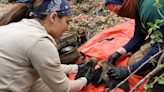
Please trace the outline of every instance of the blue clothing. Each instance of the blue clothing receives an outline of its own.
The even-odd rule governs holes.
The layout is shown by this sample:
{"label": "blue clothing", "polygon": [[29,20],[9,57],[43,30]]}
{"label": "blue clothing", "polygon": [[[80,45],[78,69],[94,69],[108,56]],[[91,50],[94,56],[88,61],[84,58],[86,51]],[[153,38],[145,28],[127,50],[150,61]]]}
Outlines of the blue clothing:
{"label": "blue clothing", "polygon": [[140,26],[139,25],[138,26],[136,22],[135,28],[134,35],[132,39],[124,46],[123,46],[126,50],[128,52],[134,51],[135,50],[142,45],[145,40],[145,39],[148,34],[147,33],[143,33],[141,30]]}
{"label": "blue clothing", "polygon": [[[146,36],[148,35],[146,34],[141,32],[140,29],[141,31],[140,27],[137,27],[135,30],[133,38],[124,46],[123,47],[128,51],[126,52],[130,52],[134,50],[135,49],[136,49],[142,45]],[[140,65],[150,58],[150,56],[152,56],[158,52],[158,45],[156,42],[155,44],[151,44],[151,50],[139,61],[133,64],[132,67],[133,71],[137,69]],[[143,71],[151,68],[149,67],[152,67],[152,64],[151,63],[147,63],[141,70],[143,70]],[[163,34],[161,35],[164,35],[164,26],[162,26],[161,28],[160,26],[160,29],[157,30],[159,31]],[[164,41],[164,38],[163,39]],[[150,40],[151,42],[151,39]]]}
{"label": "blue clothing", "polygon": [[[129,52],[133,51],[142,45],[145,39],[148,34],[147,32],[150,27],[146,24],[149,22],[155,23],[155,20],[158,19],[160,20],[163,19],[159,14],[156,7],[155,7],[152,5],[156,2],[153,0],[137,0],[137,5],[139,16],[140,17],[136,19],[135,28],[134,36],[133,37],[125,46],[122,46],[127,50],[125,51]],[[152,56],[157,53],[159,49],[158,47],[158,43],[154,43],[156,44],[151,44],[151,50],[139,61],[133,64],[132,67],[133,71],[135,70],[142,64],[146,61]],[[156,29],[161,32],[164,37],[164,22],[161,23],[159,23],[158,26],[160,26],[160,29]],[[152,64],[150,63],[146,64],[141,70],[143,71],[151,68],[149,67],[152,67]],[[162,11],[164,8],[163,6],[161,10],[160,8],[160,10],[162,14],[163,15],[164,15],[164,11]],[[164,5],[164,2],[163,1],[159,2],[163,5]],[[150,37],[150,41],[152,40]],[[163,39],[164,41],[164,38]]]}
{"label": "blue clothing", "polygon": [[[58,15],[63,15],[63,16],[67,15],[71,15],[72,14],[70,5],[68,4],[67,0],[42,0],[41,4],[38,6],[36,10],[33,10],[32,7],[28,7],[27,15],[29,15],[30,11],[31,12],[35,13],[33,14],[36,18],[37,14],[43,14],[48,15],[52,13],[53,12],[57,12]],[[17,0],[17,2],[22,3],[26,3],[31,4],[35,1],[33,0]]]}
{"label": "blue clothing", "polygon": [[122,5],[124,1],[125,0],[105,0],[105,5],[109,3],[114,3]]}

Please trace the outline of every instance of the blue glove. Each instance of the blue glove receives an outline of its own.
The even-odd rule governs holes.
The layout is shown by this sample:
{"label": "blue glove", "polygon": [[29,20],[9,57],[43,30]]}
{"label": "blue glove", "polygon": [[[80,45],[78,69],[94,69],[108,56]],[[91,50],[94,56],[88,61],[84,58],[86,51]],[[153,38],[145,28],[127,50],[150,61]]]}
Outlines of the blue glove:
{"label": "blue glove", "polygon": [[108,74],[109,77],[116,79],[123,79],[129,76],[130,74],[133,70],[131,66],[130,65],[128,70],[128,67],[120,66],[121,67],[117,67],[110,69],[112,70],[109,70],[107,74]]}
{"label": "blue glove", "polygon": [[122,55],[120,53],[116,51],[116,52],[109,56],[108,58],[108,62],[111,64],[115,65],[115,61]]}

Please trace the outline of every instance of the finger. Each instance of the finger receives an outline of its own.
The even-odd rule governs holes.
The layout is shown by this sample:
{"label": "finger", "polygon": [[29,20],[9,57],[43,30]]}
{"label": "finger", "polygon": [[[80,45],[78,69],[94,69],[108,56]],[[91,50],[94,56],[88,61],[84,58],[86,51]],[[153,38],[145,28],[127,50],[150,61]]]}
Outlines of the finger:
{"label": "finger", "polygon": [[119,76],[116,76],[115,79],[120,79]]}
{"label": "finger", "polygon": [[114,73],[110,75],[110,77],[115,79],[118,75],[115,73]]}
{"label": "finger", "polygon": [[112,73],[110,69],[107,74],[107,75],[111,75]]}
{"label": "finger", "polygon": [[116,70],[112,69],[110,70],[109,70],[107,74],[110,75],[116,72],[114,71]]}
{"label": "finger", "polygon": [[113,63],[113,59],[111,57],[109,61],[108,59],[109,63],[113,64],[111,63]]}
{"label": "finger", "polygon": [[111,55],[108,59],[109,62],[111,59]]}
{"label": "finger", "polygon": [[87,73],[90,73],[91,71],[91,67],[89,67]]}

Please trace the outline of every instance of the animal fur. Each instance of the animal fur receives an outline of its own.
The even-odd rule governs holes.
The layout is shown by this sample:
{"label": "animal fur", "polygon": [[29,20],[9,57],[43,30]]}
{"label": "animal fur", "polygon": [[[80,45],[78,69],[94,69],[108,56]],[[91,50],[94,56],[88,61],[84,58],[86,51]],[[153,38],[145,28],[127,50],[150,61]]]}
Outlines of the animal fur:
{"label": "animal fur", "polygon": [[[118,80],[114,79],[108,77],[107,72],[111,69],[115,67],[111,64],[107,62],[109,61],[103,60],[98,63],[100,66],[101,67],[96,70],[95,71],[95,75],[93,79],[92,84],[96,86],[97,87],[101,84],[105,86],[108,90],[109,91],[116,87],[116,85],[120,83],[122,80]],[[129,88],[129,85],[127,81],[125,84],[121,85],[121,87],[120,88],[124,90],[126,92],[128,92]]]}

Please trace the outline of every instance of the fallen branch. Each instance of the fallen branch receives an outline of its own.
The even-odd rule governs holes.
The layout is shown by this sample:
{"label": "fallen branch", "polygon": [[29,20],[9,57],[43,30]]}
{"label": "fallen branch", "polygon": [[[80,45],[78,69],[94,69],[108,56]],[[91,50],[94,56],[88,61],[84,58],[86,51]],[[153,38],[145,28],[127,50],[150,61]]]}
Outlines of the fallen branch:
{"label": "fallen branch", "polygon": [[[159,78],[163,78],[164,77],[164,73],[162,74],[161,74]],[[157,81],[158,83],[158,80],[154,80],[152,83],[154,85]],[[143,91],[146,92],[146,90]]]}
{"label": "fallen branch", "polygon": [[133,89],[128,92],[133,92],[144,82],[149,78],[151,77],[156,73],[162,69],[162,67],[156,67],[153,71],[148,74],[138,83],[133,87]]}
{"label": "fallen branch", "polygon": [[164,52],[164,50],[161,51],[157,53],[151,57],[141,65],[133,72],[125,79],[116,86],[114,92],[115,92],[117,88],[123,84],[134,74],[139,70],[147,63],[152,59],[160,54]]}
{"label": "fallen branch", "polygon": [[157,67],[151,72],[144,77],[140,82],[136,84],[130,92],[134,92],[139,86],[149,78],[151,77],[162,69],[164,67],[159,67],[160,63],[161,64],[164,57],[164,53],[161,54],[163,55],[161,55],[159,60],[158,61]]}

